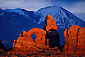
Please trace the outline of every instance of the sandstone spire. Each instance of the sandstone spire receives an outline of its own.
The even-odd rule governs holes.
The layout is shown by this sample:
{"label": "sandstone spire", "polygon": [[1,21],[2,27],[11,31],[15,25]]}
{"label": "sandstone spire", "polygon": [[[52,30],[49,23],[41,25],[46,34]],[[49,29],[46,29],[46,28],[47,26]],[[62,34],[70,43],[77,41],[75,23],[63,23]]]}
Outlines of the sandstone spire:
{"label": "sandstone spire", "polygon": [[53,29],[58,30],[57,27],[56,23],[54,19],[51,15],[47,15],[45,21],[44,30],[46,31],[50,31],[48,30]]}

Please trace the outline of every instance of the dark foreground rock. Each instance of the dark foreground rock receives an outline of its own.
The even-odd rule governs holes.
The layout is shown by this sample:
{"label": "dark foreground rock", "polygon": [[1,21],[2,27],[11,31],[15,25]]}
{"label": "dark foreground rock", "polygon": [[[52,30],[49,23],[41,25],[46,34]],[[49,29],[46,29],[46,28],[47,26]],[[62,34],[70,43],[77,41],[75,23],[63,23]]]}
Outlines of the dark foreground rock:
{"label": "dark foreground rock", "polygon": [[7,47],[4,47],[4,46],[1,41],[0,39],[0,56],[3,52],[4,53],[8,51]]}
{"label": "dark foreground rock", "polygon": [[0,39],[0,49],[4,49],[4,45],[2,43]]}

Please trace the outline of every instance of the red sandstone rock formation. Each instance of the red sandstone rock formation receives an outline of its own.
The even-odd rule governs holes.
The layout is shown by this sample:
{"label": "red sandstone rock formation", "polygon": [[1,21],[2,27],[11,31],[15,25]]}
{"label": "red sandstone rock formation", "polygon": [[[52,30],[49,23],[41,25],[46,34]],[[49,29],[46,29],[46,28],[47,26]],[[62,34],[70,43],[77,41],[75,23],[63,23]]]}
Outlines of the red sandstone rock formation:
{"label": "red sandstone rock formation", "polygon": [[84,54],[85,54],[85,28],[84,27],[82,28],[78,27],[80,26],[74,25],[70,27],[68,28],[70,29],[66,29],[64,33],[65,40],[64,45],[63,51],[70,53]]}
{"label": "red sandstone rock formation", "polygon": [[[80,28],[79,26],[74,25],[65,30],[64,35],[65,39],[63,51],[61,53],[60,50],[59,51],[58,47],[53,48],[49,48],[49,44],[50,46],[49,42],[51,42],[47,39],[46,39],[45,35],[46,36],[47,34],[48,38],[51,38],[51,37],[55,39],[56,40],[58,40],[54,38],[59,37],[57,30],[57,27],[55,22],[52,16],[48,15],[47,14],[45,25],[44,27],[45,31],[41,29],[35,28],[34,28],[27,32],[23,31],[23,33],[19,34],[19,37],[16,41],[15,39],[12,48],[13,46],[13,50],[10,51],[1,55],[1,57],[4,57],[5,54],[5,57],[7,56],[11,57],[15,56],[13,57],[17,56],[19,57],[23,56],[21,57],[27,56],[25,57],[30,56],[35,57],[33,56],[39,57],[41,56],[46,57],[48,56],[53,57],[57,57],[55,56],[62,57],[74,57],[83,56],[81,55],[85,56],[85,27]],[[33,40],[31,36],[31,34],[34,34],[36,37],[35,41],[33,43]],[[0,49],[0,51],[4,52],[3,51],[3,50]],[[56,43],[55,41],[54,43]],[[45,45],[47,44],[47,46]],[[47,43],[46,42],[47,40]]]}
{"label": "red sandstone rock formation", "polygon": [[34,34],[36,37],[35,42],[33,43],[35,43],[37,47],[41,48],[45,47],[45,43],[46,39],[45,37],[46,35],[46,31],[42,30],[43,29],[34,28],[32,29],[27,33],[31,35],[32,34]]}
{"label": "red sandstone rock formation", "polygon": [[51,15],[47,15],[45,21],[44,30],[46,31],[50,31],[48,30],[53,29],[58,30],[57,27],[56,23],[54,19]]}
{"label": "red sandstone rock formation", "polygon": [[[45,21],[44,29],[46,32],[46,39],[48,42],[46,43],[48,44],[49,41],[49,45],[48,45],[50,48],[59,47],[60,46],[59,35],[56,23],[54,19],[51,15],[47,15]],[[49,39],[50,40],[48,40],[48,39]]]}
{"label": "red sandstone rock formation", "polygon": [[[16,49],[24,51],[35,51],[39,49],[37,48],[46,48],[45,41],[46,39],[45,38],[46,32],[44,30],[36,28],[35,28],[31,29],[31,30],[27,32],[23,31],[23,33],[21,34],[19,34],[19,38],[16,40],[14,40],[13,47],[13,49]],[[36,38],[34,43],[33,40],[31,36],[31,34],[33,34],[38,38]]]}
{"label": "red sandstone rock formation", "polygon": [[78,38],[77,41],[78,39],[77,44],[77,49],[78,47],[77,52],[85,55],[85,27],[83,27],[79,29],[78,32],[78,36],[77,36]]}
{"label": "red sandstone rock formation", "polygon": [[[57,35],[56,34],[59,33],[57,32],[57,27],[55,22],[52,16],[49,15],[47,15],[47,17],[46,17],[46,23],[47,23],[46,27],[43,28],[46,29],[46,31],[45,30],[39,29],[38,28],[34,28],[27,32],[23,31],[23,33],[19,34],[19,38],[17,40],[14,40],[14,42],[12,47],[14,51],[9,51],[8,54],[11,53],[15,54],[15,51],[16,53],[21,54],[23,50],[24,52],[28,52],[28,54],[31,54],[32,53],[33,54],[33,53],[39,52],[44,50],[44,51],[47,50],[47,48],[49,48],[49,46],[50,44],[49,44],[49,40],[48,39],[46,39],[46,36],[47,34],[46,34],[46,31],[50,32],[52,34],[52,36],[55,36],[56,35],[57,38]],[[33,42],[33,39],[32,39],[31,34],[34,34],[36,37],[35,41]],[[60,52],[60,50],[58,49],[58,47],[57,48],[53,48],[57,50],[57,52]],[[58,44],[58,43],[54,43],[54,44]],[[52,31],[50,29],[52,29]],[[51,25],[53,25],[51,26]],[[20,51],[18,52],[18,51]],[[51,32],[52,32],[52,33]],[[55,38],[55,37],[54,37]],[[50,49],[49,49],[50,50]],[[51,49],[52,50],[52,49]],[[54,51],[55,52],[55,51]],[[25,53],[24,54],[25,54]]]}
{"label": "red sandstone rock formation", "polygon": [[[25,51],[30,49],[31,47],[32,51],[34,48],[36,51],[38,47],[39,48],[44,48],[44,49],[48,47],[49,47],[49,40],[46,40],[46,32],[47,31],[51,32],[50,29],[52,29],[56,30],[56,31],[53,31],[55,34],[56,32],[55,36],[57,33],[57,31],[56,33],[57,29],[56,23],[55,22],[52,16],[48,15],[46,17],[46,22],[45,20],[46,23],[44,27],[44,29],[46,29],[46,31],[44,31],[44,30],[36,28],[34,28],[27,32],[23,31],[23,33],[19,34],[19,38],[16,40],[14,40],[13,47],[12,45],[13,49],[17,49],[20,50],[18,49],[23,50]],[[36,37],[35,41],[33,43],[33,40],[31,36],[31,34],[34,34]],[[53,36],[53,33],[52,34]],[[47,46],[46,47],[46,45],[47,45]],[[35,49],[35,48],[36,48],[36,49]]]}

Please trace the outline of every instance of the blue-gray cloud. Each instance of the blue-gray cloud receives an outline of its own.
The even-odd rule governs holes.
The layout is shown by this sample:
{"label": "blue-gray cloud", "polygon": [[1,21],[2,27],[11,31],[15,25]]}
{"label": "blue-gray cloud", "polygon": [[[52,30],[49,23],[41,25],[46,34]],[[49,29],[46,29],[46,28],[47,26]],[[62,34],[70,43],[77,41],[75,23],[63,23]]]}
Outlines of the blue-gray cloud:
{"label": "blue-gray cloud", "polygon": [[68,0],[70,1],[64,0],[66,1],[52,1],[52,5],[55,5],[63,7],[68,10],[72,12],[73,13],[85,13],[85,9],[84,11],[85,7],[85,5],[84,7],[85,3],[85,0],[84,1],[82,0],[81,1],[79,0],[78,1],[76,0],[72,1],[74,0]]}
{"label": "blue-gray cloud", "polygon": [[0,0],[0,8],[6,9],[7,8],[22,8],[26,9],[30,11],[31,10],[36,11],[41,8],[43,7],[52,6],[60,6],[68,10],[73,13],[85,13],[85,9],[84,11],[85,7],[84,4],[85,6],[85,0]]}

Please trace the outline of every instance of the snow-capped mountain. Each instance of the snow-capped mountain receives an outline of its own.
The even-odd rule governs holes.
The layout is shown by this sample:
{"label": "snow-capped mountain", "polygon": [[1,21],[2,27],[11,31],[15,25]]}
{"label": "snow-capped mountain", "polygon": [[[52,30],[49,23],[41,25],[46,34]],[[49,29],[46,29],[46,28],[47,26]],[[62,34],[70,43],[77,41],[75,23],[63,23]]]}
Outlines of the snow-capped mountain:
{"label": "snow-capped mountain", "polygon": [[35,12],[33,11],[29,11],[22,9],[18,8],[14,9],[6,9],[4,10],[12,13],[13,12],[17,13],[21,15],[23,15],[27,18],[29,19],[33,19],[33,21],[38,23],[38,24],[42,23],[45,24],[43,23],[45,20],[45,18],[47,14],[48,14],[54,17],[54,18],[56,22],[58,27],[61,28],[69,28],[69,26],[74,25],[78,25],[82,27],[83,27],[85,22],[84,22],[80,19],[65,9],[61,7],[57,6],[51,6],[43,8],[42,8]]}
{"label": "snow-capped mountain", "polygon": [[[60,33],[60,43],[62,46],[64,42],[64,38],[63,33],[65,29],[72,25],[79,25],[81,27],[85,27],[85,22],[81,20],[77,17],[65,9],[61,7],[57,6],[51,6],[43,8],[42,8],[35,12],[33,11],[26,11],[28,10],[18,8],[14,9],[4,9],[6,10],[0,9],[0,33],[1,31],[0,36],[0,40],[1,40],[5,41],[8,42],[6,41],[13,42],[13,40],[17,39],[19,34],[23,31],[23,30],[28,31],[33,28],[38,28],[43,29],[45,18],[47,14],[52,15],[55,20],[57,24],[59,35]],[[8,46],[6,45],[10,43],[5,43],[4,42],[5,46]],[[11,42],[10,47],[12,44]]]}
{"label": "snow-capped mountain", "polygon": [[78,25],[82,27],[85,26],[84,23],[85,25],[85,22],[84,22],[74,15],[68,11],[61,7],[57,6],[50,6],[48,7],[42,8],[40,9],[36,12],[34,13],[37,13],[41,15],[41,18],[39,20],[38,24],[39,24],[45,21],[45,18],[47,14],[48,14],[54,17],[54,18],[56,22],[58,27],[61,28],[67,28],[72,25]]}
{"label": "snow-capped mountain", "polygon": [[[33,19],[35,23],[37,21],[38,23],[40,16],[42,15],[39,16],[38,12],[36,15],[34,11],[28,11],[24,9],[17,8],[15,9],[5,9],[6,12],[14,13],[14,12],[24,16],[29,19]],[[38,19],[38,20],[37,20],[37,19]]]}

